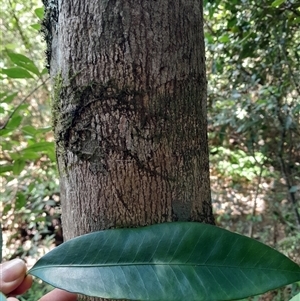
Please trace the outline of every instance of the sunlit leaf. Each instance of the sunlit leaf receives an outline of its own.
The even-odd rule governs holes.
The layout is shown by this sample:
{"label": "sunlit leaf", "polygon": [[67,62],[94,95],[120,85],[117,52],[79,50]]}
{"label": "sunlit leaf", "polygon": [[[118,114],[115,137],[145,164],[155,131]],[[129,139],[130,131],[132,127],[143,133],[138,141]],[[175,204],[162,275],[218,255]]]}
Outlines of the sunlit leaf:
{"label": "sunlit leaf", "polygon": [[12,171],[13,165],[0,165],[0,173],[3,173]]}
{"label": "sunlit leaf", "polygon": [[22,129],[23,133],[28,134],[32,136],[34,136],[37,132],[36,128],[30,125],[26,125],[28,126],[24,126]]}
{"label": "sunlit leaf", "polygon": [[68,241],[42,257],[29,272],[54,286],[76,293],[81,293],[86,295],[114,299],[171,301],[194,300],[210,301],[239,299],[258,294],[300,280],[300,267],[282,254],[267,246],[255,240],[228,231],[217,227],[198,223],[167,223],[141,228],[108,230],[87,234]]}
{"label": "sunlit leaf", "polygon": [[56,162],[56,156],[55,149],[53,148],[51,149],[49,149],[47,153],[47,154],[49,158],[52,162]]}
{"label": "sunlit leaf", "polygon": [[[292,21],[293,24],[299,24],[300,22],[300,17],[295,17]],[[299,301],[300,301],[300,300],[299,299]]]}
{"label": "sunlit leaf", "polygon": [[40,73],[38,69],[35,65],[33,61],[27,57],[23,55],[18,53],[8,52],[8,56],[9,56],[12,62],[18,66],[28,70],[29,71],[37,75],[41,74]]}
{"label": "sunlit leaf", "polygon": [[28,151],[29,150],[25,151],[22,151],[21,153],[24,160],[35,160],[39,158],[40,156],[39,154],[33,151]]}
{"label": "sunlit leaf", "polygon": [[47,74],[49,73],[47,68],[44,68],[41,73],[42,75]]}
{"label": "sunlit leaf", "polygon": [[38,134],[48,133],[48,132],[52,131],[52,127],[44,127],[38,128],[31,125],[27,125],[22,128],[23,133],[29,135],[33,137],[37,135]]}
{"label": "sunlit leaf", "polygon": [[11,103],[14,98],[18,95],[18,92],[16,92],[14,93],[5,95],[5,96],[2,100],[1,98],[1,103]]}
{"label": "sunlit leaf", "polygon": [[228,43],[230,40],[228,35],[224,35],[220,37],[219,40],[221,43]]}
{"label": "sunlit leaf", "polygon": [[42,30],[41,29],[41,25],[37,23],[38,24],[31,24],[30,26],[34,29],[38,31]]}
{"label": "sunlit leaf", "polygon": [[205,33],[205,38],[208,44],[209,43],[210,44],[214,42],[214,40],[213,36],[208,33]]}
{"label": "sunlit leaf", "polygon": [[50,126],[47,127],[39,128],[36,129],[37,133],[47,133],[52,131],[52,127]]}
{"label": "sunlit leaf", "polygon": [[54,150],[54,143],[52,142],[38,142],[31,145],[25,149],[23,150],[29,150],[37,152],[47,152],[53,150]]}
{"label": "sunlit leaf", "polygon": [[34,11],[37,17],[41,20],[44,18],[44,7],[41,7],[34,10]]}
{"label": "sunlit leaf", "polygon": [[7,75],[8,77],[13,78],[20,78],[18,79],[25,78],[33,78],[33,76],[26,70],[22,68],[18,67],[12,67],[14,68],[2,69],[1,71],[2,73]]}
{"label": "sunlit leaf", "polygon": [[276,1],[272,2],[271,6],[274,7],[276,7],[280,5],[286,1],[287,0],[274,0]]}
{"label": "sunlit leaf", "polygon": [[19,127],[20,123],[21,125],[22,117],[19,115],[15,116],[14,116],[11,118],[10,119],[6,126],[6,129],[11,131],[14,130]]}

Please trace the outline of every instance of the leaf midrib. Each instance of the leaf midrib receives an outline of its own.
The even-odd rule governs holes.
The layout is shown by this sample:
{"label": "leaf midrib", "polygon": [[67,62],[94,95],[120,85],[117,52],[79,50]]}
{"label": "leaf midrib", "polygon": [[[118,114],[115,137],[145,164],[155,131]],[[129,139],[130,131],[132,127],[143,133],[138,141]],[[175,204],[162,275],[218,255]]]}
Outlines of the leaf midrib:
{"label": "leaf midrib", "polygon": [[[51,265],[51,268],[66,268],[64,267],[71,268],[82,268],[86,267],[91,268],[98,268],[96,267],[103,268],[109,267],[138,266],[180,266],[195,267],[218,268],[237,269],[244,270],[242,269],[249,270],[256,270],[279,271],[284,271],[292,273],[299,274],[300,276],[300,271],[293,271],[286,269],[265,268],[261,267],[254,267],[234,266],[224,265],[202,264],[196,264],[174,263],[170,263],[172,264],[166,263],[118,263],[114,264],[59,264]],[[34,268],[32,271],[37,270],[46,268],[45,267],[45,266],[41,266],[41,267]],[[48,270],[49,268],[50,267],[46,267]]]}

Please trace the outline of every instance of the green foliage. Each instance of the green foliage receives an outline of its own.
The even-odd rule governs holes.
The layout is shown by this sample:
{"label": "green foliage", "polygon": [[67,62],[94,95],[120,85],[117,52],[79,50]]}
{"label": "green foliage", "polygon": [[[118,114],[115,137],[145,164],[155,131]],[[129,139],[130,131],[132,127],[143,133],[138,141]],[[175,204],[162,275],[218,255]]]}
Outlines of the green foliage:
{"label": "green foliage", "polygon": [[[42,4],[35,0],[25,2],[3,1],[1,14],[2,20],[1,30],[5,30],[1,45],[1,65],[0,76],[3,83],[0,95],[0,135],[1,143],[0,166],[0,174],[2,186],[0,208],[2,215],[2,224],[4,236],[4,255],[6,259],[18,256],[25,257],[40,243],[38,239],[33,239],[38,231],[37,237],[43,238],[51,225],[50,210],[54,215],[53,210],[57,205],[58,197],[58,185],[55,164],[55,158],[54,143],[50,125],[49,95],[47,83],[49,77],[45,72],[44,46],[39,32],[32,28],[31,24],[38,23],[43,14],[43,9],[35,8],[35,15],[31,9]],[[21,245],[23,241],[31,238],[31,249],[26,251]],[[16,250],[12,250],[11,245],[16,245]]]}
{"label": "green foliage", "polygon": [[[299,236],[297,226],[300,210],[299,201],[300,159],[299,155],[300,135],[299,123],[300,117],[300,63],[299,32],[300,14],[299,1],[289,0],[267,0],[259,1],[249,0],[215,1],[205,0],[204,4],[205,22],[205,34],[207,50],[209,134],[211,149],[212,188],[215,195],[222,197],[215,201],[215,209],[227,203],[230,209],[229,213],[224,210],[217,219],[221,225],[248,234],[249,227],[254,227],[252,235],[283,252],[299,262]],[[41,42],[40,25],[44,12],[40,2],[36,0],[23,1],[3,0],[0,29],[4,32],[0,45],[1,63],[0,77],[3,83],[0,95],[0,123],[1,147],[0,160],[1,194],[0,209],[2,216],[4,258],[23,257],[37,257],[41,246],[49,245],[53,238],[53,230],[49,231],[53,217],[58,218],[59,195],[53,139],[51,131],[48,79],[44,55],[45,45]],[[241,195],[254,199],[252,213],[243,218],[243,213],[237,216],[232,214],[232,198]],[[39,283],[35,283],[33,289],[24,296],[22,300],[34,301],[45,292]],[[300,284],[294,284],[293,294],[284,294],[279,290],[274,301],[286,300],[300,291]],[[260,194],[266,204],[261,216],[256,213],[256,200]],[[259,296],[247,300],[258,301]],[[30,247],[21,244],[30,241]]]}
{"label": "green foliage", "polygon": [[[263,164],[265,159],[264,155],[261,153],[256,153],[252,155],[247,155],[247,153],[240,149],[236,150],[232,150],[228,148],[222,147],[211,148],[211,152],[214,156],[214,158],[217,162],[216,168],[218,168],[219,172],[227,176],[231,176],[235,182],[241,181],[241,178],[244,178],[250,181],[257,177],[260,172],[260,164]],[[266,174],[263,175],[266,176]]]}
{"label": "green foliage", "polygon": [[47,254],[38,261],[29,273],[42,279],[50,284],[68,291],[93,296],[114,299],[175,301],[176,300],[232,300],[259,294],[278,287],[300,280],[300,267],[282,254],[254,240],[214,226],[197,223],[167,223],[140,228],[109,230],[92,233],[75,238],[61,245]]}
{"label": "green foliage", "polygon": [[274,7],[276,7],[280,5],[286,1],[287,0],[275,0],[271,5]]}
{"label": "green foliage", "polygon": [[[252,180],[270,187],[270,181],[274,183],[275,190],[268,191],[269,207],[280,207],[280,203],[286,197],[290,202],[278,211],[293,212],[293,217],[289,214],[290,220],[296,228],[300,226],[300,216],[299,195],[295,187],[299,186],[300,164],[299,150],[300,136],[299,116],[300,82],[300,57],[299,38],[300,5],[299,1],[272,1],[266,0],[258,2],[250,0],[244,1],[237,0],[233,1],[205,1],[205,35],[207,50],[207,62],[209,91],[208,95],[209,113],[209,135],[211,143],[211,164],[213,173],[221,173],[222,177],[232,179],[236,182],[243,182],[245,178],[251,182],[241,185],[241,189],[256,190],[251,185]],[[257,187],[257,192],[262,191],[261,187]],[[279,193],[282,197],[278,198]]]}

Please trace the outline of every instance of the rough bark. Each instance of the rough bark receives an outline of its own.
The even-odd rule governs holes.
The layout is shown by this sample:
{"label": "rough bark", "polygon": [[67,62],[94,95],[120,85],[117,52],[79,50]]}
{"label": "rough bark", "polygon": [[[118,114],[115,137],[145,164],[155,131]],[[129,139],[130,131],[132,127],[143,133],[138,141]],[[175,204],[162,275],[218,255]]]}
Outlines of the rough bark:
{"label": "rough bark", "polygon": [[46,36],[51,77],[53,81],[53,119],[60,176],[63,230],[66,239],[88,232],[108,228],[141,226],[157,223],[181,220],[213,223],[210,194],[207,134],[205,57],[203,33],[202,0],[161,0],[157,1],[117,0],[79,0],[59,1],[55,4],[46,2]]}

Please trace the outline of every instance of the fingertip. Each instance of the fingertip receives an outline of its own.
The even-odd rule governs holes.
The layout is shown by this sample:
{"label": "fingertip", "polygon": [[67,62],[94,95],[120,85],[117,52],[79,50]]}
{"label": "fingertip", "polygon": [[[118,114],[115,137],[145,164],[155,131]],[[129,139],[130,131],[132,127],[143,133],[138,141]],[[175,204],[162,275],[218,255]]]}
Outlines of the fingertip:
{"label": "fingertip", "polygon": [[20,259],[15,259],[1,264],[0,268],[1,272],[0,287],[1,293],[2,291],[5,295],[11,292],[17,288],[24,280],[24,278],[26,274],[26,266],[24,262]]}

